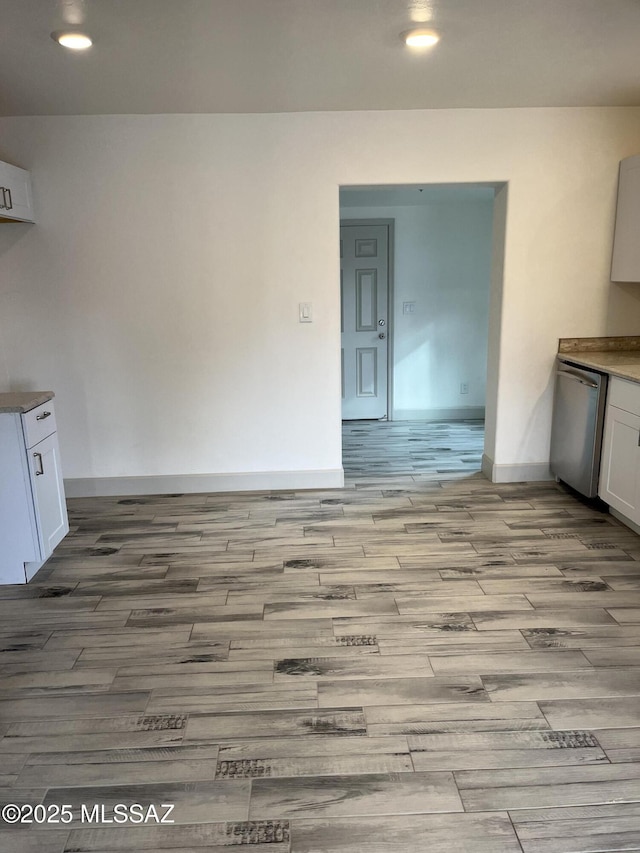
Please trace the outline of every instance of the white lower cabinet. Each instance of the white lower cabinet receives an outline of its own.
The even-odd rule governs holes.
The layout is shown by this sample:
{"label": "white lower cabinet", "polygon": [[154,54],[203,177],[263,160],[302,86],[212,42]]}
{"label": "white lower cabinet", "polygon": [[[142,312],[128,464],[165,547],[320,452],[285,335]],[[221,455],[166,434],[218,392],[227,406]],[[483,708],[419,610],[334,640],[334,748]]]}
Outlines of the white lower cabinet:
{"label": "white lower cabinet", "polygon": [[26,413],[0,413],[0,583],[26,583],[37,572],[69,530],[53,404],[49,401]]}
{"label": "white lower cabinet", "polygon": [[599,492],[599,496],[622,515],[636,524],[640,524],[640,385],[613,377],[610,382],[608,402],[605,419]]}

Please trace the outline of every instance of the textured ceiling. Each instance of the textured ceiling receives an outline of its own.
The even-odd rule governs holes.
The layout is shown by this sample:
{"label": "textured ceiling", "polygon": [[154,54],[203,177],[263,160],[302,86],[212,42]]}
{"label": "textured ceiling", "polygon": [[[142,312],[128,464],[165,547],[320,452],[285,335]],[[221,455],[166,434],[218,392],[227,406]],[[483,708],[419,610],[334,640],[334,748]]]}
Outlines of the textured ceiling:
{"label": "textured ceiling", "polygon": [[[563,106],[640,105],[640,0],[0,0],[0,114],[196,113]],[[82,24],[96,40],[93,48],[83,55],[65,51],[49,38],[49,33],[68,22]],[[441,42],[428,53],[415,54],[402,45],[398,35],[414,21],[427,21],[441,33]]]}

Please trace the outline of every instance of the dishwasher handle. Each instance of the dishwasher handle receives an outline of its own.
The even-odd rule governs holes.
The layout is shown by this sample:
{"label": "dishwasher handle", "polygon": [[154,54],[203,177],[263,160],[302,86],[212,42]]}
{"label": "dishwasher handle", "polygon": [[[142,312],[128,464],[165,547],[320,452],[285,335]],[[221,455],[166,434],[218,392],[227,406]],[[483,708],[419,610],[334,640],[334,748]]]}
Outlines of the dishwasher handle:
{"label": "dishwasher handle", "polygon": [[565,369],[557,369],[556,375],[568,378],[577,381],[586,386],[593,389],[597,389],[600,385],[588,379],[578,372]]}

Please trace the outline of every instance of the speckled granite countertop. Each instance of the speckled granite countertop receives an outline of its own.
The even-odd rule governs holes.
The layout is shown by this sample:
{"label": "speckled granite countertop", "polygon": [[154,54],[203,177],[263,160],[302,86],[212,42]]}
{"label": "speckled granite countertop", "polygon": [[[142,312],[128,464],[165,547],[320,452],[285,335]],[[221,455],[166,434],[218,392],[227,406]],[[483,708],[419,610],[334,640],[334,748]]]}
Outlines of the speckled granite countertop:
{"label": "speckled granite countertop", "polygon": [[25,413],[50,400],[55,396],[53,392],[49,391],[35,391],[33,392],[14,392],[0,393],[0,413]]}
{"label": "speckled granite countertop", "polygon": [[640,337],[628,336],[626,337],[592,338],[582,338],[560,339],[558,353],[559,357],[585,367],[590,368],[631,381],[640,382]]}

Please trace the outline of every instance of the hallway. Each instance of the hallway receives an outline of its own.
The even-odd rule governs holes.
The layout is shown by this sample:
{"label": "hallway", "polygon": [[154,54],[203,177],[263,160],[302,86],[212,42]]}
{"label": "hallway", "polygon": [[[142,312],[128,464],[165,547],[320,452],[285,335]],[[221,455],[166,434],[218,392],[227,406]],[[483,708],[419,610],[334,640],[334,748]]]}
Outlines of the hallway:
{"label": "hallway", "polygon": [[425,477],[430,474],[435,477],[466,475],[480,471],[484,437],[484,422],[479,420],[455,422],[397,421],[343,421],[343,466],[347,480],[374,475],[387,475],[393,478],[400,474],[418,473]]}

